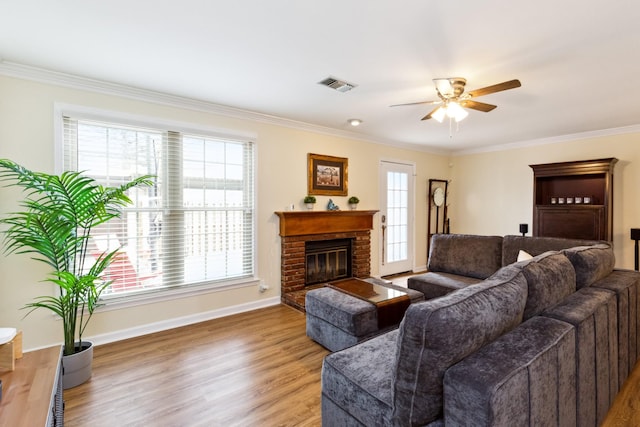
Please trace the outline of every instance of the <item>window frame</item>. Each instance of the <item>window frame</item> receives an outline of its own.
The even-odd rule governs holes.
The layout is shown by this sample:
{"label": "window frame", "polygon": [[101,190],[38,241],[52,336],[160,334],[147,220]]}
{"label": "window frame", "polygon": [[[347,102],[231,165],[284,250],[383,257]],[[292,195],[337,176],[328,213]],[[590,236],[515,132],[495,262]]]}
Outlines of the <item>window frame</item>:
{"label": "window frame", "polygon": [[190,123],[173,121],[168,119],[100,109],[84,106],[60,103],[54,103],[54,167],[55,173],[62,173],[64,169],[64,116],[70,116],[76,119],[96,121],[118,125],[167,130],[192,135],[198,135],[210,138],[253,143],[253,175],[251,184],[253,188],[252,202],[254,218],[252,231],[254,238],[252,243],[253,247],[252,276],[235,279],[227,279],[151,289],[142,292],[120,295],[110,295],[102,299],[103,305],[97,310],[105,311],[194,296],[206,293],[218,292],[249,287],[257,287],[260,282],[258,268],[258,227],[257,184],[258,166],[257,162],[258,152],[257,135],[253,133],[230,131]]}

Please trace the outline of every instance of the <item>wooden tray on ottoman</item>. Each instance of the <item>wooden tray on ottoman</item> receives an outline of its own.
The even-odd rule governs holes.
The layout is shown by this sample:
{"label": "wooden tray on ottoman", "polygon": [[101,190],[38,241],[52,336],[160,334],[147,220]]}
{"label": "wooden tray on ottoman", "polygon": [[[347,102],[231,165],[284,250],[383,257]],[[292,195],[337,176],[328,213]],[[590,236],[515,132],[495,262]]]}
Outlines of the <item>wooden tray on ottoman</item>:
{"label": "wooden tray on ottoman", "polygon": [[376,306],[378,318],[378,326],[381,330],[386,327],[398,324],[402,319],[406,310],[409,306],[411,302],[409,295],[405,292],[355,278],[350,278],[328,283],[327,286],[357,298],[370,302]]}

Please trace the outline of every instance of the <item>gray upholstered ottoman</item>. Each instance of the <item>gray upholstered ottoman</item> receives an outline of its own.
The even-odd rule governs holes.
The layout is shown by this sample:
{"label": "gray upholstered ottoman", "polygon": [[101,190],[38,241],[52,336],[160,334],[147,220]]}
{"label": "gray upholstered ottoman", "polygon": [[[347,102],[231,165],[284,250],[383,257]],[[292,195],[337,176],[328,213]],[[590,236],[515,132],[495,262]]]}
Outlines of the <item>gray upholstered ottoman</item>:
{"label": "gray upholstered ottoman", "polygon": [[[399,326],[395,324],[381,330],[378,326],[378,313],[375,304],[328,287],[324,287],[307,292],[305,300],[306,320],[306,332],[309,337],[331,351],[338,351],[354,345],[362,341]],[[411,303],[423,301],[424,297],[421,292],[388,283],[379,279],[372,278],[365,280],[375,284],[407,293]]]}

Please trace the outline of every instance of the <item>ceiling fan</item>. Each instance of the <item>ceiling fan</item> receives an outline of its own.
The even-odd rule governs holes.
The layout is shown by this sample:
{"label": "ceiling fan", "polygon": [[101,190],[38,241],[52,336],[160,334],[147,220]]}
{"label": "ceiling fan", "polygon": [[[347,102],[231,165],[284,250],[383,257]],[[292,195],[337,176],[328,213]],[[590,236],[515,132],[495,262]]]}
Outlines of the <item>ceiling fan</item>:
{"label": "ceiling fan", "polygon": [[472,99],[481,96],[497,92],[520,87],[521,85],[520,81],[516,79],[489,86],[464,93],[464,89],[466,84],[466,79],[459,77],[452,78],[441,78],[433,79],[436,89],[437,94],[440,100],[430,101],[425,101],[401,104],[391,105],[391,107],[424,104],[439,105],[420,120],[425,120],[433,118],[441,123],[446,116],[459,122],[469,114],[463,108],[469,108],[484,112],[489,112],[498,106],[490,104],[476,101]]}

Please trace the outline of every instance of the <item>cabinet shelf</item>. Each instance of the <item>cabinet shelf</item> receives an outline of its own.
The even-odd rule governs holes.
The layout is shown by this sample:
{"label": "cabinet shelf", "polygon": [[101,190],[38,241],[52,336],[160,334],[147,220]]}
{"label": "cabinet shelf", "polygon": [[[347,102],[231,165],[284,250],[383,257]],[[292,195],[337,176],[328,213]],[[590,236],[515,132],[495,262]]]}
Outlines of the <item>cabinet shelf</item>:
{"label": "cabinet shelf", "polygon": [[[533,214],[533,235],[538,236],[571,238],[597,240],[611,240],[613,232],[612,216],[613,200],[613,168],[618,159],[609,158],[593,160],[530,165],[534,173]],[[589,203],[559,203],[559,198],[577,198],[589,198]],[[557,203],[551,203],[554,198]]]}
{"label": "cabinet shelf", "polygon": [[545,207],[561,209],[590,209],[603,207],[605,205],[599,204],[568,204],[564,203],[566,204],[541,204],[535,205],[541,207]]}

